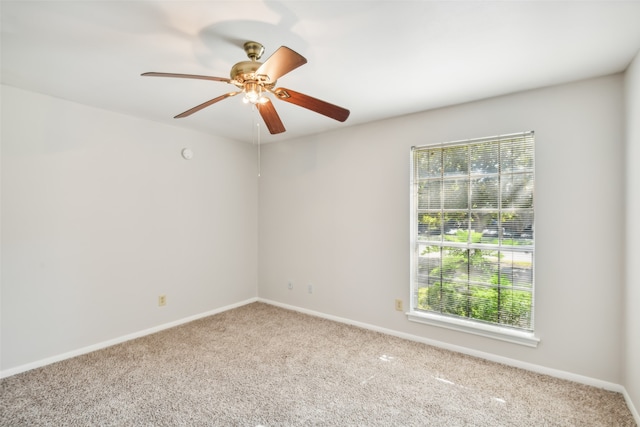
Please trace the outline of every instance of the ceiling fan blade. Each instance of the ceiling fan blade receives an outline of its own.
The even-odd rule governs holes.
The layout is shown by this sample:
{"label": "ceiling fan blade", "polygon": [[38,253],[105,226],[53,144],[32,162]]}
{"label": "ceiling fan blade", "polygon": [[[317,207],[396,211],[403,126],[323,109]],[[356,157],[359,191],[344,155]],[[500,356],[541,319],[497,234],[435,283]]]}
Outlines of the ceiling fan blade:
{"label": "ceiling fan blade", "polygon": [[225,82],[227,83],[231,83],[231,80],[228,78],[217,77],[211,76],[207,76],[187,74],[166,73],[156,72],[147,72],[140,75],[143,76],[169,77],[181,78],[198,79],[217,81]]}
{"label": "ceiling fan blade", "polygon": [[240,93],[241,92],[231,92],[222,95],[210,100],[203,103],[184,112],[180,114],[175,116],[174,118],[181,118],[186,117],[196,112],[213,104],[222,100]]}
{"label": "ceiling fan blade", "polygon": [[305,108],[341,122],[344,122],[349,117],[350,111],[338,106],[289,89],[282,88],[278,88],[272,91],[279,99],[299,106]]}
{"label": "ceiling fan blade", "polygon": [[271,134],[276,134],[284,132],[286,130],[272,102],[267,98],[267,102],[256,104],[259,112]]}
{"label": "ceiling fan blade", "polygon": [[256,71],[256,75],[264,75],[268,76],[271,82],[275,82],[277,79],[304,64],[307,62],[306,58],[289,48],[285,46],[280,46]]}

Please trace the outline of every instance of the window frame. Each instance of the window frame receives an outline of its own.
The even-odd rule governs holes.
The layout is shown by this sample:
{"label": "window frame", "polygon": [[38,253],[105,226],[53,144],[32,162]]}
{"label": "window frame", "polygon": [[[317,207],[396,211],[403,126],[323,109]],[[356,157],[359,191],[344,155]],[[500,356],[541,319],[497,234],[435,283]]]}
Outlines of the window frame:
{"label": "window frame", "polygon": [[[418,257],[418,245],[428,244],[429,240],[419,240],[418,219],[419,215],[418,198],[418,181],[416,177],[416,166],[414,158],[416,151],[435,148],[442,149],[449,147],[462,146],[469,147],[474,144],[524,137],[534,137],[534,132],[530,131],[497,136],[423,145],[411,147],[410,156],[410,258],[410,310],[406,313],[408,320],[429,325],[491,338],[536,348],[541,339],[535,336],[534,320],[535,302],[535,236],[530,248],[533,259],[531,285],[531,320],[529,329],[523,329],[466,317],[443,314],[433,311],[418,309]],[[535,198],[535,140],[533,146],[534,165],[532,170],[534,186],[533,194]],[[470,249],[474,248],[474,244],[469,241],[462,246]],[[439,247],[450,247],[457,245],[446,244],[439,243]],[[499,246],[504,238],[500,232]],[[532,209],[535,222],[535,202]],[[498,170],[498,175],[502,176],[503,172]],[[444,172],[441,179],[445,183]],[[491,248],[483,244],[482,248]],[[497,193],[501,193],[500,186]],[[498,212],[502,212],[501,206]],[[470,178],[472,173],[468,172]]]}

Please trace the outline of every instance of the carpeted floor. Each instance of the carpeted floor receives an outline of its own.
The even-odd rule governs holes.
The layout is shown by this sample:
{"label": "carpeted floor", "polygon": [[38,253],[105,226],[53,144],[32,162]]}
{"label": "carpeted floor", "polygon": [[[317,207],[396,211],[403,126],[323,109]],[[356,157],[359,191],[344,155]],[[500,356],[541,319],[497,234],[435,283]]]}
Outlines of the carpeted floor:
{"label": "carpeted floor", "polygon": [[621,394],[521,370],[343,324],[298,313],[261,303],[254,303],[152,335],[0,380],[0,426],[419,426],[636,426]]}

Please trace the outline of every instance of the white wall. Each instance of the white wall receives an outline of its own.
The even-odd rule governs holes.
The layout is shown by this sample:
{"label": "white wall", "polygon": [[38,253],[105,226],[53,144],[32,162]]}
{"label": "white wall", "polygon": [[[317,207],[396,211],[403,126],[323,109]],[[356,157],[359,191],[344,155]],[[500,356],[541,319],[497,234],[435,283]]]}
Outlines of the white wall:
{"label": "white wall", "polygon": [[640,411],[640,311],[637,306],[640,301],[640,276],[638,272],[637,263],[640,258],[640,249],[637,245],[640,241],[640,169],[638,163],[640,159],[640,54],[639,52],[626,74],[626,147],[626,222],[625,226],[626,234],[626,282],[625,295],[626,307],[625,328],[626,326],[624,384],[636,410]]}
{"label": "white wall", "polygon": [[[344,129],[321,135],[264,146],[260,184],[259,294],[261,298],[457,346],[621,385],[623,245],[624,198],[623,163],[623,76],[618,75],[506,96]],[[394,298],[402,298],[406,308],[409,302],[409,158],[410,146],[526,131],[536,131],[536,334],[542,341],[536,349],[407,321],[405,314],[394,310]],[[315,290],[309,295],[306,286],[312,282]],[[287,290],[287,282],[292,281],[295,288]]]}
{"label": "white wall", "polygon": [[[1,367],[4,371],[249,299],[257,296],[257,191],[256,150],[249,144],[240,143],[79,105],[2,85],[2,210]],[[190,147],[196,155],[189,162],[180,157],[181,147]],[[160,309],[157,304],[158,295],[167,294],[168,305]]]}

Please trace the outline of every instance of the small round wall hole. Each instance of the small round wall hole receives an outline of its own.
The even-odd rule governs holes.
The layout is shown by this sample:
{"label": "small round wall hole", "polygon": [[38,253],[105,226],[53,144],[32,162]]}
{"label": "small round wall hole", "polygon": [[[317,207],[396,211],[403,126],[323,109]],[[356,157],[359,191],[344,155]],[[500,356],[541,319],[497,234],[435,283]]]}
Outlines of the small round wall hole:
{"label": "small round wall hole", "polygon": [[188,160],[192,159],[193,155],[193,153],[191,149],[187,148],[183,148],[181,152],[182,157],[187,160]]}

